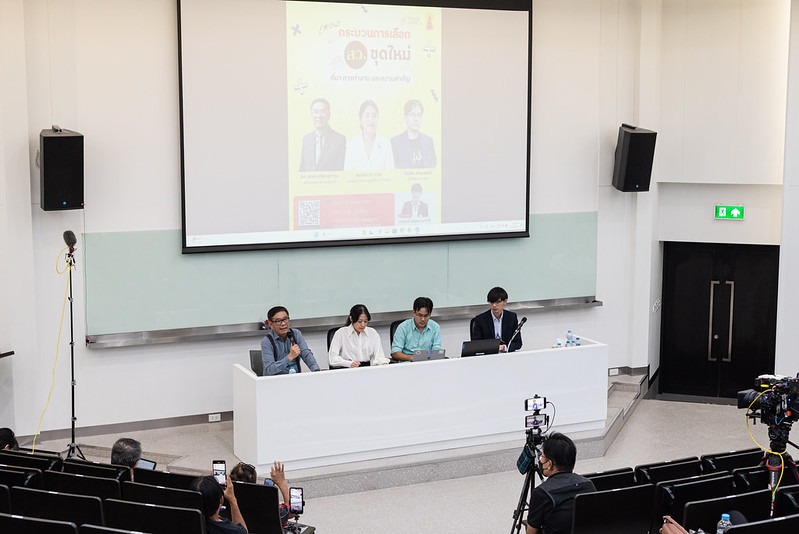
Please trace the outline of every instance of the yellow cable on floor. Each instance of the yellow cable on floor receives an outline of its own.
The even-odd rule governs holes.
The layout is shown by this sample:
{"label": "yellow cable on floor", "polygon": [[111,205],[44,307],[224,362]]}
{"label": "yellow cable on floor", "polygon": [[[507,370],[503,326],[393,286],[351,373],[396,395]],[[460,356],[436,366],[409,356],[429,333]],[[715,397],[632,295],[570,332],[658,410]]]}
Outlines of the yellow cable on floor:
{"label": "yellow cable on floor", "polygon": [[[65,289],[60,320],[59,324],[55,356],[51,372],[51,386],[48,394],[46,403],[38,422],[36,431],[34,435],[31,450],[35,453],[36,440],[39,434],[44,415],[48,409],[53,391],[55,386],[55,375],[59,354],[59,350],[62,330],[68,297],[69,285],[69,277],[67,277],[67,283]],[[60,271],[58,263],[61,255],[67,248],[66,247],[58,253],[56,260],[56,270],[57,274],[61,275],[67,272],[75,266],[71,261],[66,261],[66,267]]]}
{"label": "yellow cable on floor", "polygon": [[750,404],[745,415],[747,429],[750,439],[762,450],[767,453],[775,454],[780,457],[781,465],[780,476],[774,488],[772,488],[772,502],[774,499],[778,488],[779,488],[784,472],[784,460],[783,455],[788,451],[779,452],[771,451],[770,449],[759,444],[753,435],[751,431],[748,414],[752,407],[762,395],[768,392],[774,392],[774,387],[761,392]]}

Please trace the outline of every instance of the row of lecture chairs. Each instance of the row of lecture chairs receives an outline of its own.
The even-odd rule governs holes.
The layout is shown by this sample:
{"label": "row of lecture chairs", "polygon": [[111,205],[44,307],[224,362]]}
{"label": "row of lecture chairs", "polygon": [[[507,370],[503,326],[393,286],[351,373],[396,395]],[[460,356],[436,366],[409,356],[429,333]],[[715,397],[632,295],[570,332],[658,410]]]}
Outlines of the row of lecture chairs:
{"label": "row of lecture chairs", "polygon": [[[204,522],[201,512],[202,501],[199,493],[189,489],[195,476],[154,470],[136,469],[134,473],[135,482],[130,481],[130,472],[127,467],[76,460],[61,460],[57,455],[14,453],[2,451],[0,455],[0,514],[22,516],[32,522],[45,521],[43,531],[11,524],[20,520],[10,517],[0,517],[0,532],[50,532],[47,521],[66,521],[66,532],[106,532],[83,527],[121,529],[157,534],[164,533],[204,533]],[[282,530],[279,514],[279,498],[277,488],[256,484],[236,482],[236,496],[242,513],[247,519],[249,531],[258,534],[281,534]],[[46,466],[42,459],[50,463],[45,470],[39,469]]]}
{"label": "row of lecture chairs", "polygon": [[[578,495],[575,502],[572,534],[645,534],[658,532],[664,515],[670,515],[687,528],[713,532],[722,512],[737,510],[744,514],[751,523],[749,530],[744,529],[745,525],[736,526],[735,532],[739,534],[782,532],[799,532],[799,485],[792,481],[778,489],[775,502],[775,519],[770,519],[771,492],[767,488],[768,474],[764,468],[758,466],[763,454],[758,448],[749,450],[676,460],[584,475],[594,482],[598,492]],[[778,527],[787,530],[770,530]]]}

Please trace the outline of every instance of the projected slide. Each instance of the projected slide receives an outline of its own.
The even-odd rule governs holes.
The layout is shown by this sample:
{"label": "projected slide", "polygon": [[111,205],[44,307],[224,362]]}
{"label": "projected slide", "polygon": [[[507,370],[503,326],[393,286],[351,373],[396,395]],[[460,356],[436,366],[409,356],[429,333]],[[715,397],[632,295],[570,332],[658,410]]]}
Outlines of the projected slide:
{"label": "projected slide", "polygon": [[288,1],[228,2],[222,0],[180,0],[184,229],[184,251],[293,247],[374,242],[527,235],[529,183],[529,2],[508,2],[508,10]]}

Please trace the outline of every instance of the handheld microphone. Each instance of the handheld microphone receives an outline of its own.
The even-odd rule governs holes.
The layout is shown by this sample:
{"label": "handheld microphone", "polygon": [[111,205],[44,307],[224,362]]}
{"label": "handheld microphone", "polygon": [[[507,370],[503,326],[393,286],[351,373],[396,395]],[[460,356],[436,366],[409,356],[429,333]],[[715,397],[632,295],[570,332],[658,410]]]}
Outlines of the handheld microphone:
{"label": "handheld microphone", "polygon": [[63,233],[63,238],[65,243],[69,248],[69,252],[70,254],[74,252],[77,241],[75,234],[70,230],[68,230]]}
{"label": "handheld microphone", "polygon": [[293,332],[290,328],[287,333],[287,336],[291,344],[296,344],[296,340]]}

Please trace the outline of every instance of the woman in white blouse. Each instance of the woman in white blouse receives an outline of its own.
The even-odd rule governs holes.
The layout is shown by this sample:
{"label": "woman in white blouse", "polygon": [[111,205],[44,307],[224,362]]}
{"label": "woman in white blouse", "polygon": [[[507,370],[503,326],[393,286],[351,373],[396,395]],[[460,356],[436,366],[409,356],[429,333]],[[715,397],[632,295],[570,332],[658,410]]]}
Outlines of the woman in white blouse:
{"label": "woman in white blouse", "polygon": [[342,368],[389,364],[389,359],[385,356],[379,335],[375,329],[367,326],[371,316],[365,305],[357,304],[351,308],[346,325],[336,331],[330,345],[329,356],[329,368]]}

